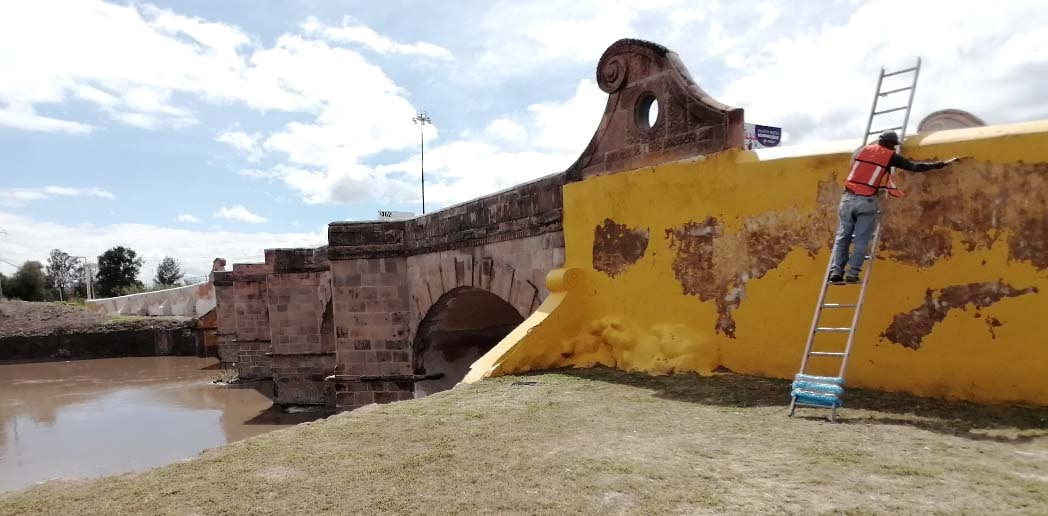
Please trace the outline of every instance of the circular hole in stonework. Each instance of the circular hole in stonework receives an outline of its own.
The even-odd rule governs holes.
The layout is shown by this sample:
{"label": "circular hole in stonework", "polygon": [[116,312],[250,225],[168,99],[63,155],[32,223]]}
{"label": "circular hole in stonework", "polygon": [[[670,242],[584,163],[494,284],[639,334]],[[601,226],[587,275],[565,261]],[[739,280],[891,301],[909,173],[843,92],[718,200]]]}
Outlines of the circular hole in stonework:
{"label": "circular hole in stonework", "polygon": [[639,129],[643,130],[647,130],[651,128],[657,123],[659,115],[659,104],[657,98],[654,94],[648,92],[640,95],[636,108],[636,123]]}

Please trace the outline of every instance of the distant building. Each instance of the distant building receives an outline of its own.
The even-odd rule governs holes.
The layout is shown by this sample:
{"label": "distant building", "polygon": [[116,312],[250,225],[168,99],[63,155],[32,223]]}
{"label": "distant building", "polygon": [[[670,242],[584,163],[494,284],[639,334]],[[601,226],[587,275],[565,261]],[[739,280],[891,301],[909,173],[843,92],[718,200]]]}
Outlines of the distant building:
{"label": "distant building", "polygon": [[749,150],[766,148],[779,146],[781,140],[782,132],[782,128],[746,123],[745,128],[746,149]]}

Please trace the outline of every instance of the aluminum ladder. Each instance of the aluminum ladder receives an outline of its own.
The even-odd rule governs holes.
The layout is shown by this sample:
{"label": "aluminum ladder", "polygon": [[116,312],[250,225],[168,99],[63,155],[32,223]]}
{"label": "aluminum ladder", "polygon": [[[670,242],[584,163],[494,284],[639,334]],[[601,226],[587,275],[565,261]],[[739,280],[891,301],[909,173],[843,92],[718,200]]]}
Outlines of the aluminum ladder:
{"label": "aluminum ladder", "polygon": [[[838,409],[842,406],[846,371],[873,266],[879,240],[880,226],[879,220],[867,250],[865,271],[859,283],[842,285],[849,289],[859,285],[857,297],[854,303],[826,303],[827,292],[832,285],[828,280],[834,260],[832,253],[826,268],[799,370],[792,385],[789,416],[793,416],[797,407],[827,408],[831,410],[830,421],[835,422]],[[863,137],[863,147],[874,137],[885,131],[897,131],[902,142],[908,123],[921,64],[919,57],[915,66],[892,72],[886,72],[881,68],[873,101]],[[847,339],[843,351],[813,351],[816,335],[823,333],[847,333]],[[850,327],[819,326],[824,310],[853,310]],[[812,357],[822,360],[838,359],[840,364],[837,376],[817,376],[807,373]],[[903,120],[900,126],[871,130],[876,117],[903,111]],[[885,78],[913,74],[909,86],[882,90]],[[878,110],[878,101],[908,92],[906,105]]]}

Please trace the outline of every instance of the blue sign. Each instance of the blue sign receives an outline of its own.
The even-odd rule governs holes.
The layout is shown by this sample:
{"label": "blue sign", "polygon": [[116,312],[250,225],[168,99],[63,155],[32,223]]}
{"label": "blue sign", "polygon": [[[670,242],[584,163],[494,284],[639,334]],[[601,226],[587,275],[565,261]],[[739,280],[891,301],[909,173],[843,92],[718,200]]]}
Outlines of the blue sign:
{"label": "blue sign", "polygon": [[772,147],[776,146],[780,143],[782,134],[782,128],[759,125],[755,125],[755,138],[763,147]]}

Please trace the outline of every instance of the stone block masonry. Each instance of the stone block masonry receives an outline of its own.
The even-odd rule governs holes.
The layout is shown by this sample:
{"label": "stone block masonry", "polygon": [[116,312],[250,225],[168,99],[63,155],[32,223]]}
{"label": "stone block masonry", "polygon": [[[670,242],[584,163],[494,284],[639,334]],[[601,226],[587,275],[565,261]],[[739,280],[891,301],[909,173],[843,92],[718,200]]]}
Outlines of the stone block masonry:
{"label": "stone block masonry", "polygon": [[423,370],[417,365],[415,334],[419,325],[440,297],[458,288],[479,288],[495,293],[525,315],[530,314],[547,294],[544,284],[545,273],[563,263],[563,237],[560,224],[564,174],[556,174],[412,220],[387,222],[340,222],[329,225],[328,257],[331,269],[337,363],[336,377],[340,379],[335,401],[340,409],[351,409],[370,403],[412,398],[416,379],[439,372]]}
{"label": "stone block masonry", "polygon": [[214,271],[211,278],[215,288],[217,324],[216,336],[218,341],[218,357],[223,366],[233,366],[238,360],[238,344],[236,340],[236,323],[235,300],[233,285],[233,271]]}
{"label": "stone block masonry", "polygon": [[259,264],[233,264],[233,291],[235,319],[235,338],[237,345],[237,369],[240,380],[268,380],[272,378],[271,365],[271,358],[268,354],[272,352],[272,344],[270,336],[267,276],[272,270],[271,262]]}
{"label": "stone block masonry", "polygon": [[271,363],[276,403],[282,405],[334,405],[334,389],[332,384],[323,380],[335,370],[335,344],[331,276],[326,257],[326,249],[314,249],[271,249],[274,260],[273,272],[266,277],[266,283],[270,333],[272,344]]}

